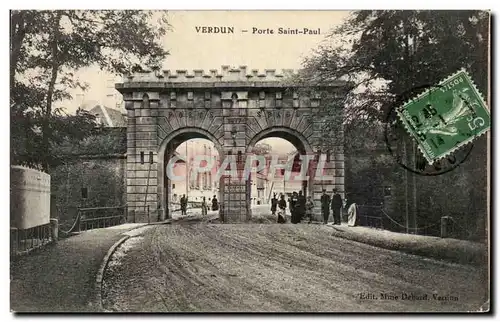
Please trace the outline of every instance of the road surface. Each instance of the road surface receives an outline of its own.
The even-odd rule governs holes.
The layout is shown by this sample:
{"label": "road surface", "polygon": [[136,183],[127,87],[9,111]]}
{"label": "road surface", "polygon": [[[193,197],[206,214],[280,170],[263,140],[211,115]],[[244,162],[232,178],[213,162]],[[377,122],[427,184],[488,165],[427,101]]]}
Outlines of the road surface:
{"label": "road surface", "polygon": [[181,220],[171,225],[150,226],[138,236],[131,238],[118,249],[105,273],[102,296],[104,308],[111,311],[148,312],[195,311],[268,312],[305,312],[444,311],[477,311],[483,303],[484,290],[481,271],[476,267],[446,263],[332,237],[330,227],[313,224],[214,224],[192,220],[185,222]]}

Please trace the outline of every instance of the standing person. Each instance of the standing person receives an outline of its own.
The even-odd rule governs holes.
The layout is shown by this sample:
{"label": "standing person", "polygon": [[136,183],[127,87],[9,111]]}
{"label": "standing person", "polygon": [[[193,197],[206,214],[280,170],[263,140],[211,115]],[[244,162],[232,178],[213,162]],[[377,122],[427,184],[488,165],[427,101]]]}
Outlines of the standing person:
{"label": "standing person", "polygon": [[341,216],[340,216],[342,205],[342,199],[340,195],[341,194],[338,194],[336,189],[333,190],[334,193],[331,204],[332,213],[334,220],[334,225],[340,225],[341,223]]}
{"label": "standing person", "polygon": [[208,211],[208,207],[207,202],[205,197],[203,197],[201,208],[202,212],[202,216],[206,216]]}
{"label": "standing person", "polygon": [[280,210],[278,214],[278,223],[285,223],[286,221],[285,217],[286,213],[286,203],[285,196],[282,194],[281,194],[278,206]]}
{"label": "standing person", "polygon": [[297,224],[300,220],[298,220],[298,196],[297,192],[294,191],[290,200],[291,217],[291,221],[293,224]]}
{"label": "standing person", "polygon": [[187,212],[187,199],[185,193],[181,198],[180,202],[181,208],[181,214],[182,216],[186,216]]}
{"label": "standing person", "polygon": [[329,195],[326,193],[326,189],[323,189],[323,193],[321,197],[321,209],[323,217],[324,223],[325,224],[329,223],[328,222],[330,207],[330,203],[331,199]]}
{"label": "standing person", "polygon": [[278,199],[276,197],[276,192],[275,194],[274,192],[273,197],[271,200],[271,211],[273,216],[277,214],[276,213],[278,203]]}
{"label": "standing person", "polygon": [[212,201],[212,210],[215,211],[219,209],[219,206],[218,201],[215,195],[214,194]]}
{"label": "standing person", "polygon": [[309,219],[309,223],[308,221],[309,225],[312,221],[314,207],[314,203],[311,196],[308,196],[307,199],[305,206],[305,215],[306,219],[308,217]]}
{"label": "standing person", "polygon": [[306,199],[304,195],[303,194],[302,190],[300,190],[298,196],[298,220],[299,222],[304,218],[306,209]]}

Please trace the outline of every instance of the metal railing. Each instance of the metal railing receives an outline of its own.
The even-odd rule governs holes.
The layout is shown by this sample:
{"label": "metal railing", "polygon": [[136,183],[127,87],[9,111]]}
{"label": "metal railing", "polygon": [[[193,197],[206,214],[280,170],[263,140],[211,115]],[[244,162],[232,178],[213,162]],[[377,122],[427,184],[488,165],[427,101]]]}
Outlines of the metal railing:
{"label": "metal railing", "polygon": [[381,206],[367,205],[357,205],[359,210],[357,214],[358,219],[358,223],[360,226],[364,226],[377,228],[384,229],[383,217],[384,217],[382,208]]}
{"label": "metal railing", "polygon": [[385,229],[392,231],[429,236],[439,236],[443,238],[448,237],[462,239],[470,239],[473,235],[467,228],[462,225],[454,218],[450,216],[444,216],[437,220],[427,220],[421,225],[417,227],[413,227],[409,226],[405,223],[401,223],[387,214],[381,206],[357,205],[358,209],[360,209],[357,214],[358,218],[358,225],[363,226],[367,226]]}
{"label": "metal railing", "polygon": [[10,245],[11,243],[10,252],[11,256],[17,256],[21,255],[26,254],[47,244],[53,241],[52,232],[50,223],[38,226],[27,229],[10,228]]}
{"label": "metal railing", "polygon": [[103,228],[119,225],[127,222],[127,206],[120,206],[116,207],[105,207],[83,208],[79,208],[78,211],[79,222],[78,227],[78,231],[85,231],[90,229]]}
{"label": "metal railing", "polygon": [[[84,231],[92,229],[105,228],[122,224],[128,222],[128,210],[127,206],[116,206],[112,207],[100,207],[82,208],[78,208],[76,217],[70,229],[66,231],[60,228],[60,233],[64,236],[72,233]],[[135,215],[133,220],[135,223]]]}

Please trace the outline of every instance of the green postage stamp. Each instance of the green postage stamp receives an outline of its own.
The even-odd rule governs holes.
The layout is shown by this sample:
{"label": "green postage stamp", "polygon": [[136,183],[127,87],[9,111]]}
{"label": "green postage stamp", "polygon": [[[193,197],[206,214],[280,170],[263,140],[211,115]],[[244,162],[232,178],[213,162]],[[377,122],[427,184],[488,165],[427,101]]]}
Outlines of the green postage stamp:
{"label": "green postage stamp", "polygon": [[465,70],[460,70],[447,78],[438,85],[434,86],[406,103],[396,112],[410,134],[414,137],[420,150],[430,164],[445,157],[487,131],[490,127],[490,116],[486,105],[478,90]]}

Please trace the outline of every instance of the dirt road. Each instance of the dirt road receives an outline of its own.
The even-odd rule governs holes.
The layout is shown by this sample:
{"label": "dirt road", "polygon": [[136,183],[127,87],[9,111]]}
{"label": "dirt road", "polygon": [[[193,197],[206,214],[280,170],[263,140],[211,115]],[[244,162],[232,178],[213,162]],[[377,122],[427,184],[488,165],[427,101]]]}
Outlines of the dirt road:
{"label": "dirt road", "polygon": [[331,236],[331,228],[322,225],[256,224],[239,225],[202,223],[191,221],[169,225],[153,226],[139,236],[131,238],[118,250],[105,274],[103,293],[103,303],[106,310],[139,312],[150,311],[210,311],[214,312],[227,311],[236,312],[279,311],[350,312],[383,311],[477,311],[483,303],[484,286],[479,268],[440,262],[394,251],[390,251]]}

